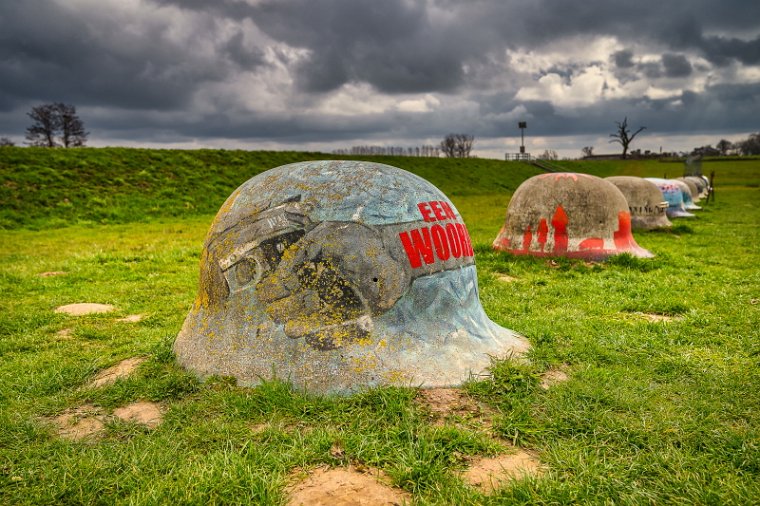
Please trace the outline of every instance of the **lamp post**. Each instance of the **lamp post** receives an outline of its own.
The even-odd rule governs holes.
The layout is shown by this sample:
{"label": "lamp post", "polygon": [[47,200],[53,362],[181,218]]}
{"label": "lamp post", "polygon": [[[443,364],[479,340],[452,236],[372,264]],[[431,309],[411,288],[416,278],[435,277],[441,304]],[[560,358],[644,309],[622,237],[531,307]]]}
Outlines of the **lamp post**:
{"label": "lamp post", "polygon": [[527,129],[527,122],[523,121],[519,121],[521,122],[518,122],[518,126],[521,130],[521,141],[520,152],[521,154],[525,154],[524,138],[524,131],[526,127]]}

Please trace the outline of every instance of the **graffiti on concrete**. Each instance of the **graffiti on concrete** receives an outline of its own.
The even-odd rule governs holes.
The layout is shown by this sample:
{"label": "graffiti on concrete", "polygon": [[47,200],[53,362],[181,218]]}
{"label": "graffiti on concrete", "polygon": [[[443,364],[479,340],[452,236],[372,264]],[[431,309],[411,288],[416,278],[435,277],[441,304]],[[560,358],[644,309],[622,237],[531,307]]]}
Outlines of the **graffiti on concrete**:
{"label": "graffiti on concrete", "polygon": [[203,374],[235,375],[245,385],[275,374],[290,378],[296,384],[315,391],[348,391],[364,385],[416,381],[431,385],[457,384],[474,371],[486,368],[493,354],[520,352],[528,346],[518,335],[491,322],[480,305],[471,239],[463,220],[449,199],[429,183],[409,173],[383,164],[347,162],[307,162],[273,169],[249,180],[228,198],[211,226],[202,257],[199,295],[174,346],[180,362]]}
{"label": "graffiti on concrete", "polygon": [[668,204],[666,211],[667,218],[690,218],[696,216],[685,209],[683,189],[675,180],[671,180],[659,178],[647,178],[645,179],[655,184],[660,191],[664,199]]}
{"label": "graffiti on concrete", "polygon": [[519,255],[548,256],[561,256],[592,259],[602,259],[611,255],[628,252],[636,256],[651,257],[651,253],[637,245],[631,230],[631,217],[625,198],[613,185],[597,177],[584,174],[566,173],[542,174],[526,181],[517,189],[510,202],[505,223],[493,243],[493,248]]}
{"label": "graffiti on concrete", "polygon": [[631,216],[631,227],[635,230],[648,230],[673,226],[665,214],[669,203],[663,199],[663,195],[655,184],[643,178],[631,176],[613,176],[604,179],[613,184],[619,189],[626,199]]}

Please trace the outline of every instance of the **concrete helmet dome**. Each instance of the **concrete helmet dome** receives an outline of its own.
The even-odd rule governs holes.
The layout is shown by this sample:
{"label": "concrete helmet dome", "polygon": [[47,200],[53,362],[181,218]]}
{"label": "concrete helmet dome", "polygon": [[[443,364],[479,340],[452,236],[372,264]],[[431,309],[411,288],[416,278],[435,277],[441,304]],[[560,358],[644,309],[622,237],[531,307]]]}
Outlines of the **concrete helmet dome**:
{"label": "concrete helmet dome", "polygon": [[628,176],[612,176],[604,179],[617,187],[626,199],[631,216],[631,225],[633,230],[647,230],[671,227],[672,223],[667,219],[666,211],[668,204],[655,184],[640,177]]}
{"label": "concrete helmet dome", "polygon": [[344,393],[375,385],[455,386],[488,368],[492,356],[519,355],[530,347],[523,337],[490,321],[479,300],[474,254],[467,229],[453,203],[438,189],[420,177],[389,165],[352,161],[311,161],[281,166],[255,176],[234,191],[220,209],[207,235],[201,260],[199,293],[173,346],[179,363],[201,375],[233,375],[241,385],[254,385],[264,378],[279,377],[302,389],[318,393]]}
{"label": "concrete helmet dome", "polygon": [[684,204],[684,208],[688,211],[696,210],[700,210],[702,208],[696,205],[693,200],[692,195],[691,189],[687,183],[677,179],[671,180],[680,187],[682,191],[683,198]]}
{"label": "concrete helmet dome", "polygon": [[550,256],[560,256],[600,260],[616,254],[627,253],[640,257],[653,257],[652,253],[640,247],[635,241],[631,232],[631,215],[625,197],[613,184],[595,176],[577,173],[549,173],[529,178],[518,187],[508,205],[505,223],[493,243],[495,249],[519,255]]}
{"label": "concrete helmet dome", "polygon": [[696,202],[700,197],[699,189],[695,182],[688,179],[684,177],[680,177],[675,179],[686,184],[689,190],[690,195],[692,200],[692,202]]}
{"label": "concrete helmet dome", "polygon": [[644,178],[656,185],[669,205],[666,211],[667,217],[671,219],[678,218],[688,218],[696,216],[685,210],[684,203],[683,190],[681,186],[676,184],[674,180],[658,178]]}
{"label": "concrete helmet dome", "polygon": [[[700,199],[706,196],[708,192],[707,191],[708,184],[702,177],[696,176],[687,176],[683,179],[688,183],[690,181],[696,185],[698,193],[698,196]],[[694,200],[696,201],[699,199],[695,198]]]}

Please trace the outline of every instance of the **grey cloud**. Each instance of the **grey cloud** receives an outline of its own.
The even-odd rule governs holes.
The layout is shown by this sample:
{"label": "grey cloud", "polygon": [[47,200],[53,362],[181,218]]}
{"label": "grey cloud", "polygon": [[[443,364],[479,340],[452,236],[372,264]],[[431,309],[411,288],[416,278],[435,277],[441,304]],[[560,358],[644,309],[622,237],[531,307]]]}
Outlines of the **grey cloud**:
{"label": "grey cloud", "polygon": [[663,74],[662,67],[660,63],[652,62],[640,63],[642,64],[637,65],[637,69],[641,72],[648,78],[653,79],[660,78]]}
{"label": "grey cloud", "polygon": [[662,55],[662,63],[666,77],[688,77],[692,72],[692,67],[687,58],[683,55],[667,53]]}
{"label": "grey cloud", "polygon": [[629,50],[620,50],[612,55],[612,58],[616,67],[625,69],[630,68],[634,66],[633,57],[633,52]]}
{"label": "grey cloud", "polygon": [[[535,51],[570,38],[614,37],[623,48],[604,62],[622,82],[640,78],[680,77],[686,80],[719,64],[732,71],[760,63],[760,3],[743,0],[672,0],[664,10],[661,0],[559,2],[547,0],[480,0],[472,3],[455,0],[265,0],[251,3],[243,0],[145,0],[131,19],[111,15],[108,1],[87,9],[62,1],[30,0],[0,4],[0,135],[23,130],[29,105],[51,100],[75,103],[94,136],[139,139],[200,138],[268,139],[285,142],[384,137],[390,132],[412,138],[442,135],[453,129],[496,138],[514,130],[511,110],[524,106],[532,135],[571,135],[612,131],[615,122],[626,116],[648,127],[647,132],[688,130],[699,126],[756,130],[758,84],[714,87],[699,93],[684,93],[679,100],[652,100],[642,97],[606,101],[566,113],[543,101],[518,102],[514,98],[519,87],[535,78],[519,68],[509,68],[508,50]],[[407,113],[394,112],[332,116],[303,111],[296,104],[314,105],[347,82],[366,83],[387,96],[423,92],[437,93],[443,104],[433,112]],[[273,92],[293,93],[290,110],[267,114],[239,105],[256,101],[236,95],[215,100],[213,112],[195,110],[195,98],[211,84],[238,82],[241,71],[249,72],[264,81],[272,70],[264,54],[274,54],[280,71],[293,79],[294,87]],[[566,77],[581,70],[588,62],[565,61],[548,69]],[[637,64],[635,54],[663,54],[661,61]],[[478,112],[463,114],[446,100],[467,104]],[[701,65],[699,55],[710,63]]]}
{"label": "grey cloud", "polygon": [[[152,0],[157,3],[237,19],[249,19],[273,39],[309,51],[309,56],[297,69],[297,83],[303,91],[320,93],[332,90],[347,82],[364,81],[383,92],[396,93],[429,91],[449,92],[469,82],[461,68],[477,68],[479,62],[493,60],[507,48],[538,47],[564,37],[615,36],[624,43],[643,42],[660,46],[665,53],[699,52],[712,62],[721,64],[734,59],[750,65],[760,60],[759,38],[748,41],[705,34],[711,31],[729,29],[734,26],[753,27],[746,19],[760,19],[760,3],[743,0],[673,0],[664,11],[660,0],[641,0],[637,2],[598,0],[559,3],[548,0],[483,0],[475,3],[450,0],[388,0],[380,3],[375,0],[265,0],[251,4],[236,0],[214,2],[177,0]],[[632,68],[632,51],[625,50],[612,56],[618,68]],[[682,64],[674,71],[684,73]]]}
{"label": "grey cloud", "polygon": [[[146,12],[143,19],[122,20],[94,10],[78,12],[49,1],[29,0],[12,6],[6,2],[0,8],[0,71],[3,76],[0,86],[0,94],[23,100],[60,100],[86,104],[108,104],[112,106],[148,109],[172,109],[186,105],[197,89],[205,83],[224,80],[234,68],[232,62],[249,67],[262,64],[259,53],[244,54],[238,34],[218,43],[217,54],[210,58],[190,43],[197,39],[177,40],[171,34],[171,20],[160,21]],[[200,25],[199,30],[208,29]]]}

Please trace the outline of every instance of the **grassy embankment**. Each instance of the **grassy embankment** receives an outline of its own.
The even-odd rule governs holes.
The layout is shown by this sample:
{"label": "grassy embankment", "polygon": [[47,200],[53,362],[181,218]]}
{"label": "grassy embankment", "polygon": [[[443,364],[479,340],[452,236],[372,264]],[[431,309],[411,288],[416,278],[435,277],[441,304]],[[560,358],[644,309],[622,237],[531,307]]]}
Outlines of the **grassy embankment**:
{"label": "grassy embankment", "polygon": [[[475,504],[591,502],[682,504],[748,504],[760,498],[760,275],[757,266],[760,250],[760,162],[706,162],[702,169],[717,171],[717,201],[671,232],[637,233],[638,242],[658,255],[646,262],[625,257],[602,264],[509,257],[489,250],[512,190],[536,170],[517,163],[386,158],[377,160],[421,174],[453,198],[469,226],[476,246],[482,301],[492,319],[527,336],[534,347],[529,366],[497,361],[492,379],[470,383],[465,389],[484,406],[482,414],[453,414],[443,426],[435,425],[411,388],[385,388],[343,398],[305,396],[275,381],[254,389],[238,388],[222,378],[202,384],[174,365],[170,346],[196,293],[199,250],[212,215],[231,190],[255,173],[280,164],[320,156],[300,153],[188,152],[112,149],[56,151],[0,148],[0,208],[0,282],[0,503],[280,503],[289,474],[295,469],[352,462],[380,468],[421,503]],[[463,484],[457,474],[472,457],[513,451],[512,444],[532,450],[549,469],[542,477],[519,481],[488,498]],[[89,404],[107,413],[136,399],[159,402],[166,414],[156,430],[109,418],[102,435],[82,442],[59,438],[50,419],[68,409]],[[633,162],[559,162],[568,168],[597,174],[678,175],[680,164]],[[148,358],[132,375],[109,386],[87,387],[97,371],[135,355]],[[59,305],[83,301],[115,304],[117,313],[74,318],[52,312]],[[540,374],[560,367],[571,379],[546,391],[538,387]],[[116,321],[129,313],[145,315],[137,324]],[[65,276],[39,277],[45,271],[64,271]]]}

